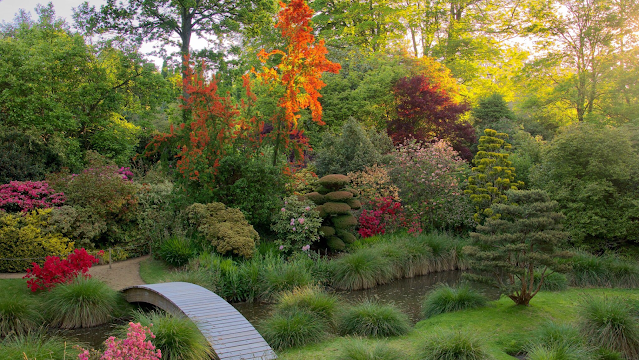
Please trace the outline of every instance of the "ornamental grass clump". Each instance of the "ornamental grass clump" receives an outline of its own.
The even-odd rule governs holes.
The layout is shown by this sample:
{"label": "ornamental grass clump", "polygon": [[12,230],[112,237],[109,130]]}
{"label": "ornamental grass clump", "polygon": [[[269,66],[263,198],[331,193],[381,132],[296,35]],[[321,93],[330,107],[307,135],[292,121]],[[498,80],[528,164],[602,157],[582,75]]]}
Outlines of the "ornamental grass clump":
{"label": "ornamental grass clump", "polygon": [[340,345],[339,354],[333,359],[338,360],[402,360],[406,358],[402,352],[392,348],[384,343],[369,344],[360,339],[353,339]]}
{"label": "ornamental grass clump", "polygon": [[336,325],[341,335],[351,335],[375,337],[386,337],[403,335],[409,332],[411,328],[409,317],[393,305],[384,305],[368,300],[348,308],[340,315]]}
{"label": "ornamental grass clump", "polygon": [[338,306],[338,300],[336,296],[329,294],[318,286],[306,286],[283,292],[279,294],[276,306],[276,311],[283,312],[293,312],[301,309],[310,312],[327,323],[332,323]]}
{"label": "ornamental grass clump", "polygon": [[25,334],[41,325],[43,321],[38,304],[27,296],[21,295],[17,296],[0,298],[0,337],[5,337],[12,333],[21,334]]}
{"label": "ornamental grass clump", "polygon": [[527,358],[534,360],[583,360],[594,359],[592,349],[588,347],[584,339],[577,328],[569,324],[560,324],[552,322],[548,322],[543,324],[532,333],[533,337],[530,343],[526,348]]}
{"label": "ornamental grass clump", "polygon": [[639,319],[635,310],[628,302],[621,298],[603,297],[594,297],[585,299],[581,306],[579,328],[590,344],[601,347],[608,350],[620,352],[627,360],[639,358]]}
{"label": "ornamental grass clump", "polygon": [[333,267],[333,284],[337,289],[356,290],[371,288],[379,284],[384,284],[393,278],[394,273],[393,265],[387,258],[383,257],[378,249],[370,248],[372,249],[362,249],[350,254],[345,255],[335,261]]}
{"label": "ornamental grass clump", "polygon": [[174,236],[162,242],[158,251],[158,256],[168,264],[175,267],[180,267],[186,265],[192,257],[194,257],[196,252],[191,242],[188,238]]}
{"label": "ornamental grass clump", "polygon": [[444,313],[476,308],[485,306],[488,300],[481,294],[474,290],[467,284],[463,284],[456,288],[444,284],[439,286],[429,294],[427,296],[422,304],[422,314],[424,318],[428,318],[440,314]]}
{"label": "ornamental grass clump", "polygon": [[46,304],[47,312],[47,316],[52,326],[68,329],[93,327],[99,325],[109,322],[114,314],[118,309],[121,299],[121,294],[112,289],[104,283],[94,279],[79,277],[70,283],[58,285],[47,296]]}
{"label": "ornamental grass clump", "polygon": [[313,277],[309,270],[301,260],[296,260],[286,262],[282,262],[274,266],[267,267],[265,270],[262,296],[261,297],[266,300],[273,300],[280,292],[294,289],[294,288],[306,286],[313,283]]}
{"label": "ornamental grass clump", "polygon": [[444,233],[432,232],[419,236],[418,238],[422,243],[430,248],[432,252],[432,258],[430,262],[430,272],[437,272],[451,270],[456,270],[456,263],[453,251],[452,245],[456,243],[455,239]]}
{"label": "ornamental grass clump", "polygon": [[19,335],[13,334],[0,341],[0,360],[37,359],[47,360],[50,359],[77,359],[80,351],[75,348],[74,343],[56,336],[49,336],[43,331],[37,331]]}
{"label": "ornamental grass clump", "polygon": [[[133,317],[133,321],[151,329],[155,337],[152,341],[156,348],[160,350],[162,355],[162,359],[169,360],[195,360],[208,359],[213,357],[213,351],[208,342],[192,321],[187,318],[175,316],[161,312],[153,312],[148,313],[140,312],[136,312]],[[118,331],[122,338],[126,337],[128,326],[123,326]]]}
{"label": "ornamental grass clump", "polygon": [[321,341],[327,336],[328,327],[327,323],[310,312],[299,309],[294,311],[275,312],[272,316],[261,323],[258,328],[260,333],[271,347],[278,351],[292,347],[300,346]]}
{"label": "ornamental grass clump", "polygon": [[482,340],[475,336],[469,333],[461,332],[440,332],[426,339],[424,343],[419,350],[419,354],[418,359],[423,360],[486,360],[493,359],[487,352]]}

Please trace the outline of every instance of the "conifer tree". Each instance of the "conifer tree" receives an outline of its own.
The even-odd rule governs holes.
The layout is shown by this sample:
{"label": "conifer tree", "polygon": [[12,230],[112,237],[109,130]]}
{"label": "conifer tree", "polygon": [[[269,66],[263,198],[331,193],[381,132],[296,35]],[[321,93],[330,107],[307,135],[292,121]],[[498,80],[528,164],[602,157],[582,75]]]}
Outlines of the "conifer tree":
{"label": "conifer tree", "polygon": [[509,135],[487,128],[484,132],[485,135],[480,138],[478,148],[479,150],[473,160],[475,167],[472,168],[472,174],[468,179],[468,187],[465,191],[470,197],[475,206],[476,212],[474,216],[476,222],[482,224],[486,218],[498,218],[499,214],[490,207],[494,204],[506,202],[507,197],[504,193],[508,190],[516,190],[524,184],[521,181],[515,182],[515,169],[512,165],[512,162],[508,159],[511,146],[506,140]]}
{"label": "conifer tree", "polygon": [[530,301],[540,290],[546,277],[554,272],[565,272],[567,266],[560,264],[558,260],[568,254],[561,250],[569,235],[562,230],[561,222],[565,216],[554,211],[558,202],[551,201],[547,193],[541,190],[511,190],[506,193],[509,203],[497,203],[491,206],[494,212],[501,214],[501,218],[487,218],[485,225],[479,225],[476,232],[471,234],[471,245],[464,249],[470,260],[470,267],[474,273],[466,276],[474,280],[486,282],[500,289],[501,293],[512,299],[516,304],[528,306]]}

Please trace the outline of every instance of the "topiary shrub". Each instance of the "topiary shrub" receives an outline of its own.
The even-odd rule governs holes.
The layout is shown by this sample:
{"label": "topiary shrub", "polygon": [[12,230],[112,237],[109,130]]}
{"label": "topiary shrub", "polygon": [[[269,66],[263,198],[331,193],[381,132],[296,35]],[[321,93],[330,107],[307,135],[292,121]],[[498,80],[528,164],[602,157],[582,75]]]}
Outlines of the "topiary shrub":
{"label": "topiary shrub", "polygon": [[345,309],[338,319],[337,326],[341,335],[351,335],[377,337],[386,337],[402,335],[407,333],[411,330],[409,318],[397,308],[391,305],[382,305],[368,300],[362,303]]}
{"label": "topiary shrub", "polygon": [[339,174],[331,174],[323,177],[318,180],[320,187],[317,192],[311,193],[306,197],[318,206],[315,208],[323,219],[320,230],[322,245],[334,251],[341,251],[345,249],[346,244],[354,242],[355,238],[351,231],[357,224],[357,220],[351,213],[352,205],[358,208],[362,205],[354,197],[356,192],[346,188],[350,181],[349,177]]}
{"label": "topiary shrub", "polygon": [[188,207],[186,211],[191,222],[197,226],[197,230],[211,243],[220,254],[232,253],[236,255],[248,258],[252,257],[255,250],[256,245],[259,240],[259,235],[249,223],[239,209],[227,208],[223,203],[210,203],[206,205],[197,203]]}
{"label": "topiary shrub", "polygon": [[14,261],[10,260],[0,260],[0,272],[22,272],[34,262],[42,266],[45,256],[65,256],[73,251],[74,242],[58,233],[47,233],[48,220],[52,209],[38,209],[28,213],[20,214],[11,214],[0,212],[0,258],[35,258],[31,260]]}

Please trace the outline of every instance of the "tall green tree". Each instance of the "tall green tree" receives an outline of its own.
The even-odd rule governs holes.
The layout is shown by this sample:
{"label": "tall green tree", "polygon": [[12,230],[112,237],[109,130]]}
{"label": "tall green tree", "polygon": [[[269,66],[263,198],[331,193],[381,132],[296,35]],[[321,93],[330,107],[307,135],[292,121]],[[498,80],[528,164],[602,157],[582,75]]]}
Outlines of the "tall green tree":
{"label": "tall green tree", "polygon": [[563,251],[569,233],[563,232],[561,223],[565,216],[554,211],[557,205],[546,193],[540,190],[511,190],[506,193],[509,203],[499,203],[492,206],[493,212],[502,214],[499,219],[487,219],[486,224],[477,226],[477,232],[471,233],[471,246],[464,249],[470,257],[473,273],[469,278],[486,282],[497,288],[517,304],[528,306],[530,301],[540,290],[546,277],[554,272],[563,272],[567,269],[558,260],[566,255]]}
{"label": "tall green tree", "polygon": [[[107,4],[101,6],[99,10],[85,2],[76,11],[74,16],[78,26],[90,33],[103,33],[108,32],[128,37],[140,42],[158,41],[166,45],[171,45],[179,47],[182,60],[191,54],[191,40],[196,36],[221,45],[232,40],[232,36],[239,34],[241,30],[253,21],[260,19],[273,8],[273,2],[266,0],[227,0],[223,1],[211,0],[107,0]],[[186,78],[187,64],[183,63],[182,70],[183,78]],[[183,90],[183,97],[188,97],[187,91]]]}
{"label": "tall green tree", "polygon": [[53,7],[49,6],[36,9],[40,19],[36,22],[26,18],[7,27],[0,38],[0,124],[5,130],[10,129],[27,133],[38,138],[62,157],[67,166],[78,165],[84,151],[93,149],[124,164],[132,155],[138,140],[139,128],[127,120],[123,115],[127,111],[131,114],[137,113],[136,109],[156,106],[148,92],[161,91],[166,83],[152,64],[144,62],[136,53],[128,53],[112,48],[104,48],[99,51],[87,45],[81,35],[73,33],[62,20],[56,19]]}

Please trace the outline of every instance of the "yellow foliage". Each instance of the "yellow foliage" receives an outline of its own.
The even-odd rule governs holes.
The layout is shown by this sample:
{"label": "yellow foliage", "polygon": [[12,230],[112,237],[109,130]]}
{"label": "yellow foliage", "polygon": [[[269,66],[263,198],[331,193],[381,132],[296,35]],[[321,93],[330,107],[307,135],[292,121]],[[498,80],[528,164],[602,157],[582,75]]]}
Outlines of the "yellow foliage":
{"label": "yellow foliage", "polygon": [[41,258],[30,260],[0,260],[0,272],[20,272],[31,266],[32,262],[43,264],[45,256],[65,256],[74,250],[74,242],[58,233],[48,233],[43,230],[47,227],[51,209],[39,209],[25,214],[0,214],[0,259],[12,259]]}

